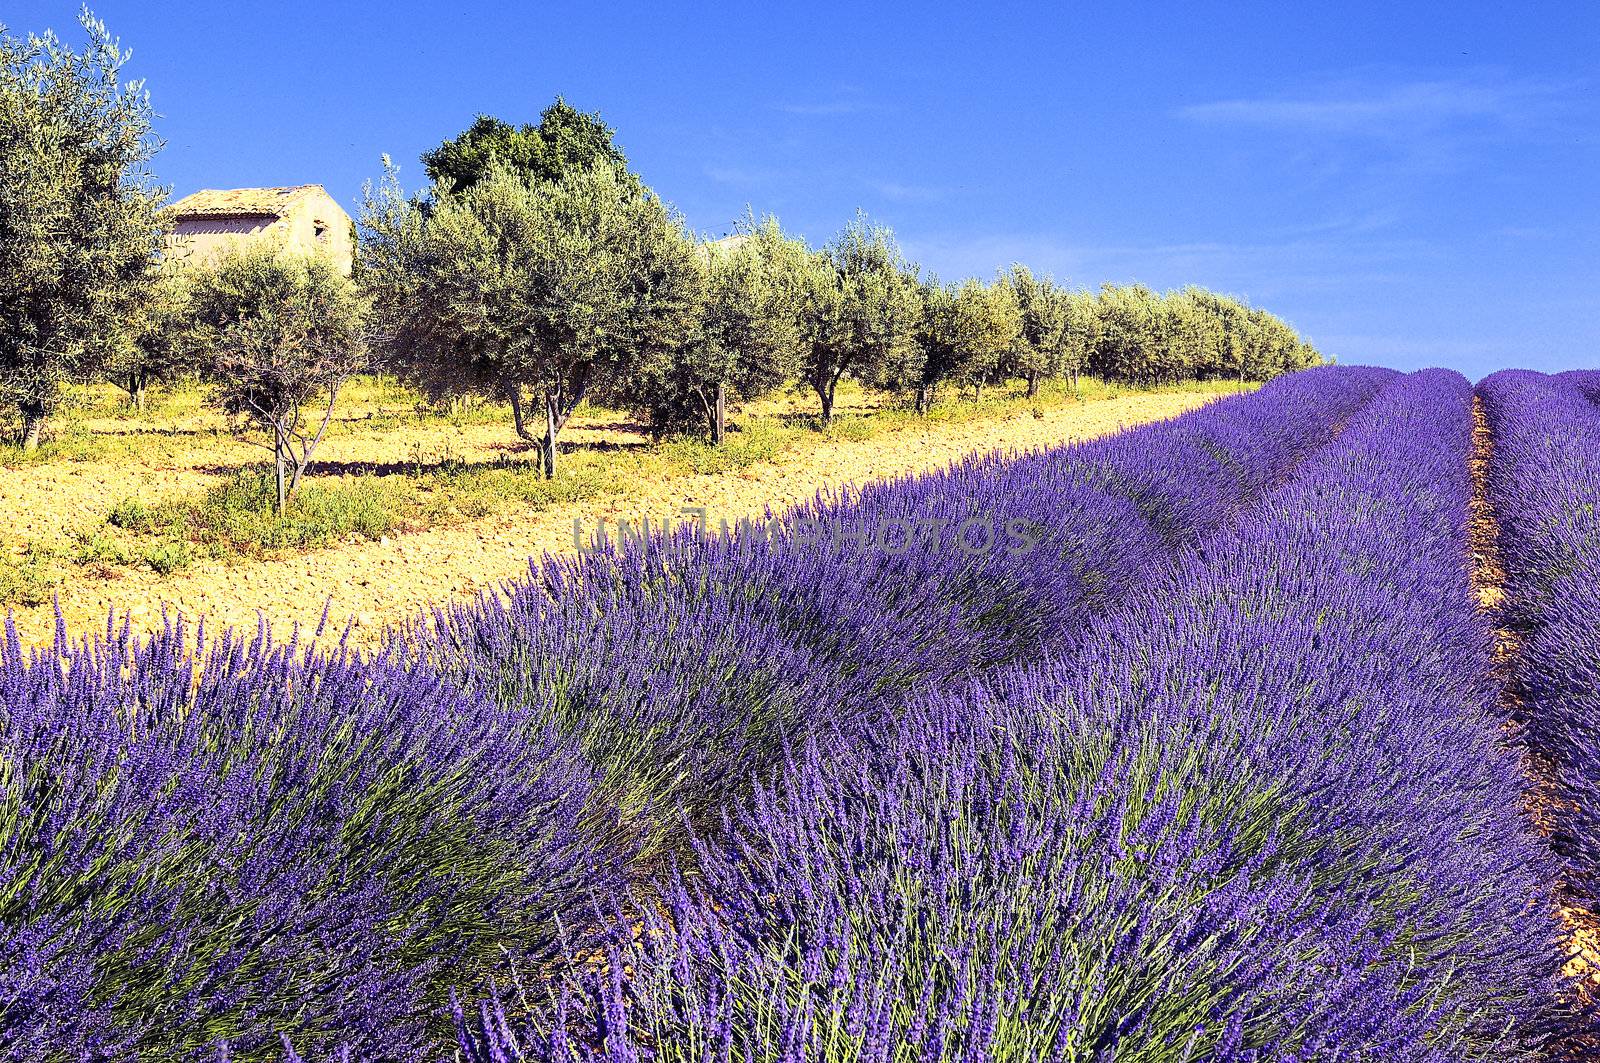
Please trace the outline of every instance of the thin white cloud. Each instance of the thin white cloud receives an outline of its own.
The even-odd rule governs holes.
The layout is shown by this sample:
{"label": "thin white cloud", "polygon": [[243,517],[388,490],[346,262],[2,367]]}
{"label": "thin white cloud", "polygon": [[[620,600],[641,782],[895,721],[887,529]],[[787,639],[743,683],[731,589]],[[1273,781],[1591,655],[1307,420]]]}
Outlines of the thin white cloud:
{"label": "thin white cloud", "polygon": [[834,101],[807,103],[786,103],[777,105],[777,109],[787,114],[810,116],[830,116],[854,114],[879,109],[873,105],[864,102],[842,100]]}
{"label": "thin white cloud", "polygon": [[1286,239],[1311,237],[1352,236],[1375,232],[1394,227],[1402,220],[1401,213],[1392,206],[1379,210],[1370,210],[1360,213],[1345,214],[1285,227],[1272,231],[1270,235]]}
{"label": "thin white cloud", "polygon": [[866,186],[885,199],[900,202],[934,202],[947,198],[949,191],[943,187],[909,184],[892,181],[867,181]]}
{"label": "thin white cloud", "polygon": [[1329,351],[1352,352],[1352,362],[1369,361],[1381,364],[1450,364],[1465,359],[1497,354],[1516,347],[1517,340],[1507,337],[1471,337],[1422,338],[1392,335],[1354,334],[1328,334],[1317,339]]}
{"label": "thin white cloud", "polygon": [[1517,240],[1541,240],[1550,238],[1557,234],[1549,228],[1520,226],[1503,226],[1495,230],[1496,235]]}
{"label": "thin white cloud", "polygon": [[841,167],[815,166],[798,166],[791,168],[751,165],[736,161],[729,163],[706,163],[700,170],[710,180],[718,184],[739,188],[802,187],[811,193],[820,189],[859,196],[863,191],[895,203],[930,203],[948,199],[953,190],[948,187],[858,176]]}
{"label": "thin white cloud", "polygon": [[1436,263],[1443,252],[1426,241],[1396,238],[1348,240],[1339,235],[1250,242],[1205,241],[1146,244],[1083,244],[1041,236],[1015,234],[979,236],[933,235],[905,240],[906,254],[944,276],[985,276],[1012,263],[1021,261],[1070,284],[1095,287],[1104,282],[1143,282],[1159,288],[1195,283],[1267,304],[1312,292],[1361,290],[1409,282],[1419,264]]}
{"label": "thin white cloud", "polygon": [[1467,125],[1516,126],[1551,117],[1567,104],[1575,85],[1480,76],[1381,84],[1346,81],[1327,85],[1301,95],[1227,99],[1183,106],[1176,112],[1180,118],[1202,123],[1364,136],[1408,136],[1424,131]]}

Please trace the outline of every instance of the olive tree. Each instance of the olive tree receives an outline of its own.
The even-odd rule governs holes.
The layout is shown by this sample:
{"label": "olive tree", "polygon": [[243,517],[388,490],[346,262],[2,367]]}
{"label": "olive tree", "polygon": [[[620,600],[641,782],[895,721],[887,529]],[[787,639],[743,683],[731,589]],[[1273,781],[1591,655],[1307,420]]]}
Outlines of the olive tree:
{"label": "olive tree", "polygon": [[1321,357],[1314,347],[1304,342],[1287,322],[1260,308],[1246,307],[1245,313],[1249,323],[1246,332],[1245,352],[1243,376],[1247,379],[1265,380],[1282,373],[1320,364]]}
{"label": "olive tree", "polygon": [[1152,380],[1160,334],[1160,296],[1143,285],[1136,284],[1128,286],[1103,285],[1096,301],[1097,321],[1097,337],[1090,361],[1091,370],[1102,379],[1121,383],[1144,384]]}
{"label": "olive tree", "polygon": [[104,378],[126,391],[133,407],[143,411],[150,386],[167,384],[198,366],[192,333],[193,313],[190,297],[190,273],[178,266],[154,264],[131,294],[102,371]]}
{"label": "olive tree", "polygon": [[980,395],[983,385],[1002,381],[1023,337],[1023,318],[1016,294],[1009,285],[1002,283],[986,285],[974,279],[967,279],[955,294],[953,320],[956,355],[961,381],[973,387],[975,395]]}
{"label": "olive tree", "polygon": [[1170,298],[1177,305],[1188,304],[1199,338],[1192,341],[1196,358],[1195,375],[1202,377],[1236,377],[1241,383],[1249,379],[1265,380],[1277,374],[1320,364],[1322,360],[1316,349],[1304,341],[1288,323],[1264,310],[1252,307],[1238,299],[1191,285]]}
{"label": "olive tree", "polygon": [[1221,358],[1220,325],[1189,293],[1180,291],[1158,296],[1155,320],[1156,336],[1151,348],[1147,374],[1157,384],[1208,377]]}
{"label": "olive tree", "polygon": [[[293,254],[266,246],[231,253],[208,267],[198,268],[193,283],[194,341],[205,354],[205,369],[212,383],[214,402],[230,416],[247,419],[270,438],[264,445],[274,456],[277,513],[284,513],[327,430],[341,385],[367,364],[363,333],[366,307],[355,286],[326,256]],[[307,411],[315,403],[321,414]]]}
{"label": "olive tree", "polygon": [[1088,367],[1091,355],[1100,338],[1100,319],[1096,294],[1085,290],[1056,289],[1055,297],[1061,301],[1063,326],[1058,338],[1058,345],[1053,358],[1056,373],[1068,375],[1074,393],[1079,390],[1081,373]]}
{"label": "olive tree", "polygon": [[911,332],[910,341],[893,356],[879,360],[864,373],[864,378],[871,387],[897,394],[912,393],[916,413],[925,414],[933,402],[939,385],[958,375],[962,368],[958,360],[960,353],[956,340],[955,288],[931,274],[924,278],[919,278],[914,289],[917,304],[916,323]]}
{"label": "olive tree", "polygon": [[[377,335],[393,368],[437,397],[474,393],[507,403],[518,437],[539,444],[544,475],[555,476],[558,437],[574,410],[592,391],[620,394],[639,367],[689,342],[695,329],[703,285],[693,246],[679,218],[656,197],[606,166],[577,171],[552,182],[535,182],[496,163],[483,178],[458,193],[438,184],[424,203],[404,198],[392,174],[378,190],[369,189],[362,215],[362,275],[377,303]],[[542,423],[536,435],[523,406],[530,393],[537,398]]]}
{"label": "olive tree", "polygon": [[912,356],[914,331],[921,308],[915,271],[906,263],[891,232],[858,215],[832,243],[813,257],[808,272],[802,315],[806,338],[801,374],[819,398],[822,425],[832,422],[838,383],[848,372],[869,380],[884,367]]}
{"label": "olive tree", "polygon": [[61,404],[66,384],[93,377],[113,347],[119,314],[160,249],[157,210],[166,193],[155,186],[147,166],[160,145],[152,133],[152,108],[141,83],[120,81],[128,54],[87,11],[80,19],[89,40],[81,52],[74,52],[52,33],[17,39],[0,27],[0,290],[0,398],[20,413],[24,449],[36,449],[45,420]]}
{"label": "olive tree", "polygon": [[786,236],[774,218],[742,222],[733,240],[702,245],[703,291],[698,322],[688,342],[642,366],[630,392],[644,406],[656,434],[692,427],[703,427],[714,445],[724,441],[728,403],[753,400],[778,388],[796,376],[805,347],[800,314],[808,266],[808,252],[802,243]]}
{"label": "olive tree", "polygon": [[1080,372],[1086,367],[1099,336],[1099,311],[1094,293],[1060,287],[1049,277],[1036,277],[1025,265],[1014,265],[1005,280],[1016,296],[1022,317],[1022,337],[1017,346],[1010,374],[1026,380],[1028,397],[1034,396],[1042,379],[1067,375],[1075,392],[1078,388]]}
{"label": "olive tree", "polygon": [[978,393],[983,385],[1002,378],[1022,335],[1021,312],[1015,296],[1005,284],[985,285],[971,278],[959,285],[942,284],[931,275],[916,286],[918,308],[907,353],[878,362],[866,379],[875,386],[898,392],[913,392],[915,409],[920,415],[929,409],[940,386],[947,383],[970,386]]}
{"label": "olive tree", "polygon": [[1064,335],[1067,329],[1067,297],[1049,277],[1036,277],[1025,265],[1015,264],[1004,278],[1016,301],[1021,318],[1020,337],[1007,368],[1007,375],[1026,380],[1028,398],[1036,395],[1040,380],[1062,372],[1061,357]]}

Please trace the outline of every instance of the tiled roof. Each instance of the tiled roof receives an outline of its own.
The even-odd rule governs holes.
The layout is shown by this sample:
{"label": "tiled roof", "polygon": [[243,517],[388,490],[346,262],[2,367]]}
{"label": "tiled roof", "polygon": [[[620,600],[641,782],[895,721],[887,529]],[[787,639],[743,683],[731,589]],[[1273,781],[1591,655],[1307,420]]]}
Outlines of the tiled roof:
{"label": "tiled roof", "polygon": [[282,217],[295,201],[310,193],[323,191],[322,186],[315,184],[273,188],[251,188],[224,190],[200,190],[173,203],[169,209],[176,216],[261,216]]}
{"label": "tiled roof", "polygon": [[709,246],[721,253],[733,253],[750,240],[750,236],[742,233],[735,233],[710,242]]}
{"label": "tiled roof", "polygon": [[700,255],[705,261],[710,262],[713,256],[733,255],[744,244],[750,239],[749,235],[736,233],[721,238],[698,244]]}

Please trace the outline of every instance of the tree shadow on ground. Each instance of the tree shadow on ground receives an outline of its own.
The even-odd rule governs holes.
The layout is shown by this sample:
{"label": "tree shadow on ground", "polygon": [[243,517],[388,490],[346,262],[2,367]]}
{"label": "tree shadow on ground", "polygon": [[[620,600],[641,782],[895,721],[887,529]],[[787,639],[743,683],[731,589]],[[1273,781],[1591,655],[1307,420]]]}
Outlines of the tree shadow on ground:
{"label": "tree shadow on ground", "polygon": [[[467,460],[449,457],[437,457],[426,460],[358,461],[316,459],[306,471],[307,479],[348,476],[423,476],[436,473],[495,469],[536,470],[539,464],[537,445],[525,442],[488,444],[488,449],[496,451],[496,457],[480,460]],[[650,450],[651,444],[644,441],[594,441],[563,443],[560,448],[561,455],[639,452]],[[236,463],[205,463],[186,466],[191,472],[227,477],[252,468],[267,468],[262,460]]]}

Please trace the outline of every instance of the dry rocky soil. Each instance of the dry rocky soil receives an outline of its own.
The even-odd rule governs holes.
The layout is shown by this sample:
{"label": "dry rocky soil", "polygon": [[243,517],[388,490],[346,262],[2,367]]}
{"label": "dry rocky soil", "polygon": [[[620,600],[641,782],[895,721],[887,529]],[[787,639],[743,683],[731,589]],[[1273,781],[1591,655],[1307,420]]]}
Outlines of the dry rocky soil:
{"label": "dry rocky soil", "polygon": [[[860,441],[809,438],[768,461],[729,473],[676,475],[634,485],[623,493],[491,517],[373,541],[360,541],[278,558],[201,561],[166,578],[144,568],[77,575],[58,589],[59,607],[74,635],[103,628],[112,609],[140,630],[160,626],[163,610],[217,624],[254,628],[262,616],[282,635],[293,625],[314,626],[325,610],[336,629],[350,626],[354,643],[370,646],[389,625],[451,598],[479,593],[527,572],[530,558],[574,550],[574,521],[591,530],[601,521],[670,516],[687,507],[704,507],[713,523],[781,511],[824,490],[852,487],[871,480],[935,469],[976,452],[1026,450],[1070,443],[1183,412],[1216,397],[1205,393],[1135,393],[963,423],[934,423],[891,428]],[[261,453],[227,434],[205,429],[203,413],[190,423],[177,419],[109,456],[0,467],[0,512],[17,522],[3,536],[11,545],[63,536],[103,519],[118,500],[134,495],[148,503],[212,486]],[[318,458],[343,468],[396,460],[396,446],[415,454],[447,452],[462,460],[486,460],[515,447],[508,424],[439,424],[424,431],[364,430],[356,420],[329,438]],[[569,444],[639,445],[639,437],[610,416],[576,421],[562,437]],[[24,643],[42,644],[54,636],[55,610],[48,604],[12,610]],[[90,432],[129,433],[125,424],[89,419],[83,423]]]}

